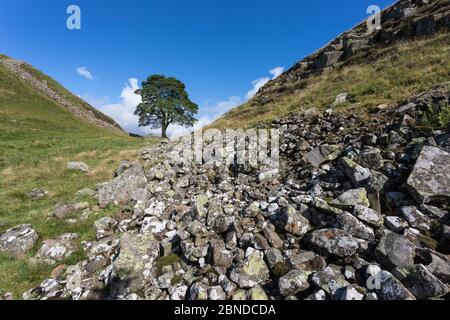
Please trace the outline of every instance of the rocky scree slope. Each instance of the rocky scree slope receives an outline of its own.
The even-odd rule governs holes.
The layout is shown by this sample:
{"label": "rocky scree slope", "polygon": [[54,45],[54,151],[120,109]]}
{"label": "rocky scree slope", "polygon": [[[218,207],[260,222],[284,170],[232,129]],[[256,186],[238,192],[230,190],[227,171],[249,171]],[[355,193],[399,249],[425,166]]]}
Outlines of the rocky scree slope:
{"label": "rocky scree slope", "polygon": [[120,126],[115,121],[89,105],[85,102],[64,89],[51,79],[46,79],[45,76],[24,62],[9,58],[5,56],[0,56],[0,63],[8,70],[14,74],[35,90],[46,97],[57,103],[58,105],[67,110],[77,117],[89,123],[99,127],[105,128],[117,133],[124,133]]}
{"label": "rocky scree slope", "polygon": [[381,49],[395,43],[432,35],[442,30],[450,30],[450,2],[446,0],[401,0],[381,12],[381,30],[368,30],[366,21],[343,33],[321,49],[297,63],[282,75],[266,84],[252,100],[252,104],[263,105],[277,99],[277,96],[296,92],[301,89],[297,88],[296,84],[299,80],[330,71],[348,64],[355,63],[362,59],[366,61],[374,58]]}
{"label": "rocky scree slope", "polygon": [[[240,165],[220,166],[209,164],[185,167],[175,161],[181,142],[168,142],[142,150],[138,160],[121,164],[113,181],[99,184],[95,190],[82,190],[98,199],[99,207],[122,205],[122,214],[100,219],[94,225],[98,241],[83,242],[86,259],[72,266],[59,265],[58,261],[70,254],[72,239],[77,235],[67,234],[45,241],[34,259],[56,265],[51,277],[23,294],[23,299],[120,299],[225,300],[305,299],[312,300],[403,300],[448,298],[450,275],[448,255],[450,251],[450,125],[441,123],[430,130],[422,120],[432,114],[446,114],[450,101],[450,84],[446,83],[388,109],[381,109],[373,113],[371,121],[329,110],[322,112],[314,109],[273,121],[271,127],[282,129],[280,172]],[[33,247],[38,236],[31,225],[22,225],[0,234],[0,251],[19,256]],[[55,209],[55,215],[62,219],[88,209],[84,203],[70,203]]]}

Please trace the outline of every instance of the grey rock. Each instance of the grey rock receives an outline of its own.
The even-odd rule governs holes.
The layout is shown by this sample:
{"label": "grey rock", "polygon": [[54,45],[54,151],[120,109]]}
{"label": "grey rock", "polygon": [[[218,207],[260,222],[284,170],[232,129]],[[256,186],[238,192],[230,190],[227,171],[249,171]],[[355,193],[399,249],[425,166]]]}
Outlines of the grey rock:
{"label": "grey rock", "polygon": [[49,193],[47,190],[41,189],[34,189],[27,193],[27,195],[30,199],[35,200],[41,199],[47,197]]}
{"label": "grey rock", "polygon": [[410,267],[404,268],[397,268],[392,271],[393,275],[400,280],[405,287],[418,299],[424,299],[438,297],[443,295],[449,292],[449,288],[429,271],[425,266],[419,264]]}
{"label": "grey rock", "polygon": [[68,204],[57,206],[55,208],[53,214],[56,218],[60,219],[64,219],[68,215],[75,213],[77,213],[89,208],[89,203],[85,202],[81,202],[79,203],[72,204]]}
{"label": "grey rock", "polygon": [[410,226],[416,228],[420,230],[429,230],[431,222],[429,218],[419,211],[416,207],[412,206],[405,206],[400,208],[400,212],[404,219],[408,222]]}
{"label": "grey rock", "polygon": [[287,232],[297,236],[302,236],[312,229],[311,228],[309,221],[304,217],[293,207],[289,206],[282,211],[278,217],[277,224]]}
{"label": "grey rock", "polygon": [[370,289],[374,289],[381,300],[415,300],[414,296],[408,289],[403,286],[401,282],[390,273],[388,271],[382,270],[376,274],[373,278],[370,283]]}
{"label": "grey rock", "polygon": [[313,231],[310,235],[309,243],[315,247],[337,256],[340,257],[344,257],[351,256],[355,254],[359,247],[359,241],[351,236],[348,232],[340,229],[322,229],[320,230]]}
{"label": "grey rock", "polygon": [[231,271],[230,276],[231,280],[232,280],[238,284],[240,288],[250,288],[258,284],[263,284],[269,280],[269,270],[263,259],[263,254],[260,252],[255,250],[247,256],[244,260],[235,266]]}
{"label": "grey rock", "polygon": [[20,225],[13,228],[9,229],[2,233],[0,233],[0,252],[5,253],[17,258],[22,256],[35,246],[38,239],[38,235],[31,225],[26,224]]}
{"label": "grey rock", "polygon": [[396,267],[406,267],[414,265],[414,261],[416,246],[410,241],[406,238],[393,232],[390,232],[381,238],[379,243],[375,251],[376,256],[379,261],[388,269],[392,269]]}
{"label": "grey rock", "polygon": [[346,191],[336,198],[333,202],[334,203],[345,205],[354,206],[360,205],[363,206],[368,207],[370,206],[370,202],[367,196],[367,192],[365,188],[360,188],[356,189],[351,189]]}
{"label": "grey rock", "polygon": [[68,257],[76,251],[77,247],[75,241],[79,237],[73,233],[68,233],[60,236],[53,240],[44,240],[42,245],[36,255],[36,258],[52,262],[60,261]]}
{"label": "grey rock", "polygon": [[159,255],[159,246],[152,234],[135,234],[127,232],[122,235],[120,239],[119,255],[113,264],[112,275],[112,292],[114,296],[125,295],[131,293],[136,293],[142,290],[144,286],[144,282],[152,278],[153,274],[153,264]]}
{"label": "grey rock", "polygon": [[388,229],[397,233],[403,233],[404,230],[409,226],[407,222],[403,219],[399,217],[395,216],[387,216],[385,219],[385,224]]}
{"label": "grey rock", "polygon": [[280,292],[283,296],[287,296],[294,295],[300,292],[304,291],[309,288],[308,276],[312,273],[298,270],[291,270],[285,275],[280,278],[278,282],[278,287]]}
{"label": "grey rock", "polygon": [[383,215],[372,209],[364,206],[358,205],[354,208],[353,214],[360,220],[364,222],[373,227],[380,227],[383,225],[384,221]]}
{"label": "grey rock", "polygon": [[74,170],[82,172],[88,173],[90,170],[89,166],[82,162],[68,162],[67,165],[67,169],[72,170]]}
{"label": "grey rock", "polygon": [[344,157],[343,159],[342,157],[339,163],[339,166],[346,175],[351,179],[355,186],[357,186],[357,187],[362,185],[368,181],[371,175],[371,171],[368,169],[363,167],[354,161],[350,159]]}
{"label": "grey rock", "polygon": [[96,232],[97,239],[99,240],[105,237],[110,236],[114,234],[114,229],[117,225],[117,221],[114,219],[110,217],[103,217],[95,222],[94,225]]}
{"label": "grey rock", "polygon": [[448,174],[450,171],[450,154],[447,152],[438,148],[430,146],[424,146],[418,158],[412,172],[407,181],[408,187],[411,193],[419,203],[425,203],[429,202],[438,203],[450,203],[450,178]]}
{"label": "grey rock", "polygon": [[98,191],[99,204],[103,209],[110,204],[126,203],[131,200],[140,201],[145,201],[149,199],[149,194],[147,190],[147,181],[142,167],[137,160],[119,176],[112,181],[105,184]]}

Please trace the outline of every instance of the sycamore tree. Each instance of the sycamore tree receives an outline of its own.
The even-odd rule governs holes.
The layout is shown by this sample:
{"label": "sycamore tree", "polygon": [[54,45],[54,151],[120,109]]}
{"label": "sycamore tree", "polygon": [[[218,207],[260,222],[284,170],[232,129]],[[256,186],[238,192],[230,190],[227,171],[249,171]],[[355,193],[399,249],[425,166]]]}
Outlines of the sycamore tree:
{"label": "sycamore tree", "polygon": [[142,83],[142,88],[135,92],[141,96],[142,101],[137,107],[135,113],[139,118],[139,126],[144,127],[148,126],[154,129],[161,128],[161,134],[163,138],[167,138],[167,129],[172,124],[177,124],[186,127],[192,127],[197,121],[194,117],[198,112],[198,105],[194,103],[190,100],[184,84],[180,81],[172,77],[166,77],[162,75],[152,75],[147,80]]}

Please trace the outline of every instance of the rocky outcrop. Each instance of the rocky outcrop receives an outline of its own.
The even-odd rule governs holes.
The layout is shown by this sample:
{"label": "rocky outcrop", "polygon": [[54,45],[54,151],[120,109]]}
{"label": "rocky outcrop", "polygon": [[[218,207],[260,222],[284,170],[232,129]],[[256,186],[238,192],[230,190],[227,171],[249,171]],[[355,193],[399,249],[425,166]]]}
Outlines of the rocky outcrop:
{"label": "rocky outcrop", "polygon": [[[419,37],[432,35],[440,30],[450,30],[450,3],[445,0],[400,0],[382,12],[380,30],[373,29],[369,31],[366,20],[350,30],[343,33],[321,49],[297,63],[291,68],[280,76],[266,84],[253,99],[254,103],[261,105],[273,100],[273,96],[283,93],[292,93],[296,86],[294,84],[299,80],[338,68],[356,56],[365,56],[381,48],[399,41],[405,41]],[[347,98],[344,92],[337,97],[336,104],[344,102]]]}

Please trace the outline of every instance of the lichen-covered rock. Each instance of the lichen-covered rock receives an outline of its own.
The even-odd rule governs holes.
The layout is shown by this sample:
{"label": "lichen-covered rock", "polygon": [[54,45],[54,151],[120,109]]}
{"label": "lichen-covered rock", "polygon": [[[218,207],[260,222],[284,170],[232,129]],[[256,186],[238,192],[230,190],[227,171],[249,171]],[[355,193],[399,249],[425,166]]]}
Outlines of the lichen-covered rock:
{"label": "lichen-covered rock", "polygon": [[297,236],[302,236],[312,229],[311,228],[309,221],[292,207],[290,206],[284,209],[277,219],[277,224],[287,232]]}
{"label": "lichen-covered rock", "polygon": [[346,175],[350,178],[356,187],[360,186],[367,182],[369,179],[371,175],[371,171],[369,169],[365,168],[358,164],[354,161],[350,159],[343,157],[339,163],[340,168],[341,168]]}
{"label": "lichen-covered rock", "polygon": [[351,256],[355,254],[359,247],[359,241],[351,236],[348,232],[340,229],[320,229],[312,232],[309,236],[309,243],[313,246],[336,256],[340,257],[344,257]]}
{"label": "lichen-covered rock", "polygon": [[318,288],[326,292],[330,297],[334,299],[338,299],[340,295],[340,290],[344,288],[349,286],[350,284],[345,278],[343,274],[334,270],[330,267],[328,267],[323,270],[312,274],[310,280],[313,285]]}
{"label": "lichen-covered rock", "polygon": [[147,181],[142,166],[136,161],[120,175],[110,182],[107,183],[98,190],[99,206],[103,208],[112,203],[126,203],[131,200],[140,201],[145,201],[149,199],[149,194],[147,190]]}
{"label": "lichen-covered rock", "polygon": [[119,254],[112,266],[112,292],[114,296],[123,295],[140,292],[144,286],[144,282],[152,278],[153,274],[153,265],[156,259],[159,255],[159,247],[157,242],[152,234],[135,234],[128,232],[122,235],[120,239]]}
{"label": "lichen-covered rock", "polygon": [[431,146],[424,146],[412,172],[407,181],[408,187],[411,193],[419,203],[425,203],[429,202],[440,203],[450,203],[450,177],[448,173],[450,172],[450,154],[444,150]]}
{"label": "lichen-covered rock", "polygon": [[309,286],[308,278],[311,272],[307,272],[298,270],[291,270],[285,275],[280,278],[278,282],[278,287],[281,294],[286,297],[287,296],[294,295],[300,292],[308,289],[310,285]]}
{"label": "lichen-covered rock", "polygon": [[406,267],[414,265],[414,261],[416,246],[410,241],[406,238],[393,232],[390,232],[381,238],[379,243],[375,251],[375,253],[378,259],[386,268],[391,269],[398,267]]}
{"label": "lichen-covered rock", "polygon": [[42,245],[35,257],[49,262],[53,262],[60,261],[68,257],[77,250],[77,245],[76,247],[75,240],[79,237],[73,233],[69,233],[60,236],[53,240],[44,240]]}
{"label": "lichen-covered rock", "polygon": [[237,283],[240,288],[251,288],[258,284],[263,284],[269,280],[269,270],[263,259],[263,255],[260,251],[253,250],[243,261],[235,266],[230,273],[230,279]]}
{"label": "lichen-covered rock", "polygon": [[248,291],[248,294],[249,300],[254,301],[265,301],[269,300],[269,299],[266,293],[263,288],[259,285],[256,285]]}
{"label": "lichen-covered rock", "polygon": [[364,206],[358,205],[354,208],[353,214],[360,220],[364,222],[373,227],[380,227],[384,224],[384,219],[383,215],[372,209]]}
{"label": "lichen-covered rock", "polygon": [[8,254],[16,258],[22,256],[35,246],[38,239],[38,235],[31,225],[26,224],[20,225],[10,229],[0,234],[0,252]]}
{"label": "lichen-covered rock", "polygon": [[114,230],[117,225],[117,221],[114,219],[110,217],[103,217],[95,222],[94,225],[95,230],[96,228],[96,235],[98,240],[99,240],[105,237],[110,236],[114,234]]}
{"label": "lichen-covered rock", "polygon": [[402,283],[416,298],[420,299],[424,299],[438,297],[446,294],[449,290],[448,286],[442,282],[429,271],[425,266],[419,264],[410,267],[404,268],[395,268],[392,272]]}
{"label": "lichen-covered rock", "polygon": [[383,270],[379,272],[370,280],[369,289],[374,289],[381,300],[415,300],[414,296],[408,289],[403,286],[401,282],[390,273],[387,271]]}
{"label": "lichen-covered rock", "polygon": [[350,189],[346,191],[339,196],[334,200],[333,199],[333,203],[352,206],[362,205],[360,206],[370,207],[370,201],[369,201],[367,192],[365,188],[360,188],[356,189]]}

